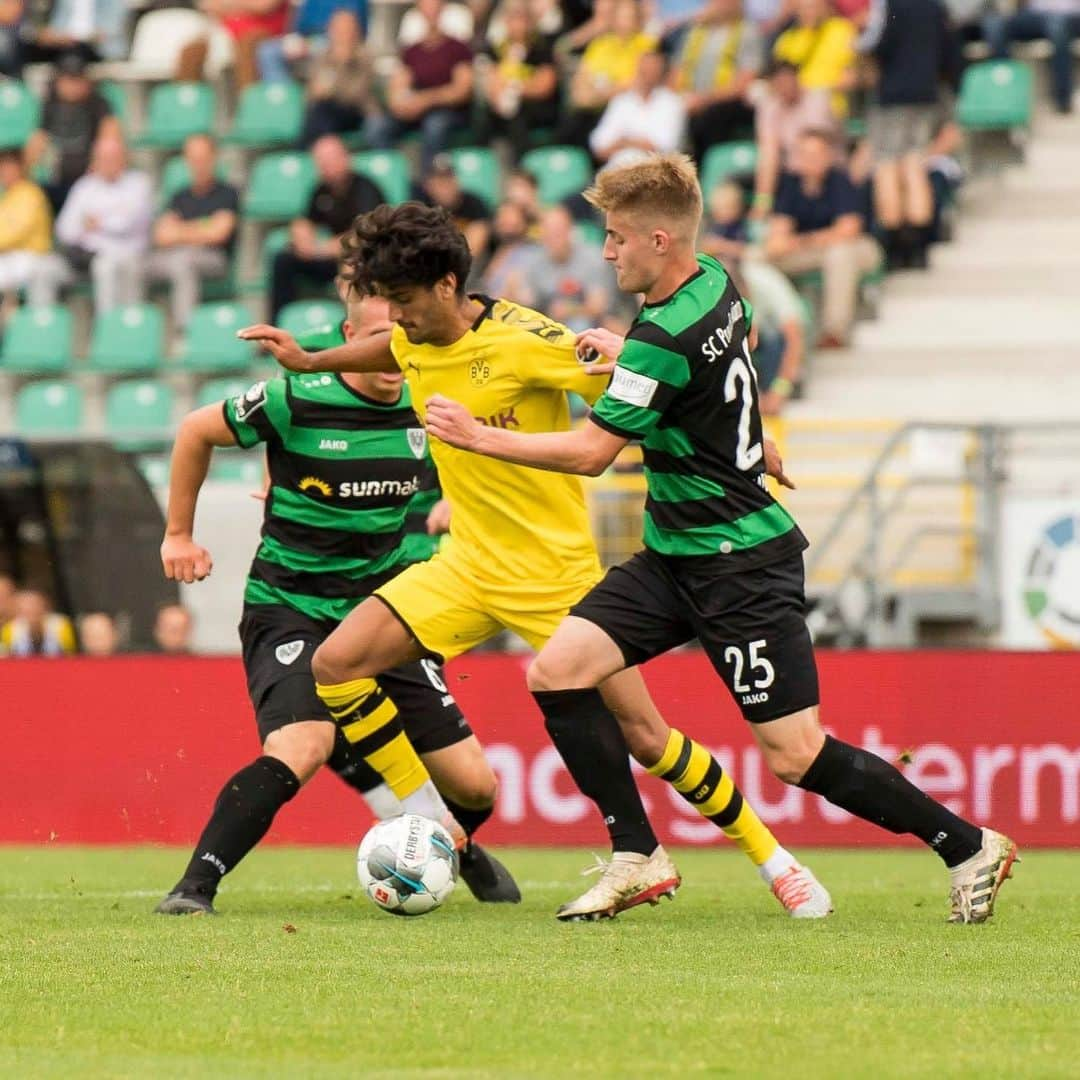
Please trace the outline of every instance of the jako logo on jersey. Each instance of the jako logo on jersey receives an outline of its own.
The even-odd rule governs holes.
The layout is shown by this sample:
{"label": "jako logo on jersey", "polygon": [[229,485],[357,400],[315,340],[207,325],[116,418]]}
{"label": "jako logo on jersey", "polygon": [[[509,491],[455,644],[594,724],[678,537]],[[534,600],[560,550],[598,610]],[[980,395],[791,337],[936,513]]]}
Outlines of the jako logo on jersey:
{"label": "jako logo on jersey", "polygon": [[319,450],[344,451],[348,449],[348,444],[347,440],[329,439],[320,439]]}
{"label": "jako logo on jersey", "polygon": [[425,429],[421,428],[409,428],[407,431],[407,437],[409,446],[415,457],[421,459],[426,455],[428,446],[427,433]]}
{"label": "jako logo on jersey", "polygon": [[658,387],[658,381],[650,377],[638,374],[621,367],[616,366],[610,383],[606,392],[612,398],[642,407],[649,406]]}
{"label": "jako logo on jersey", "polygon": [[332,493],[332,488],[328,483],[314,476],[306,476],[300,480],[298,487],[300,491],[304,492],[315,491],[325,497],[330,497]]}
{"label": "jako logo on jersey", "polygon": [[275,649],[275,657],[282,665],[290,665],[299,657],[303,650],[305,643],[301,640],[298,640],[280,645]]}
{"label": "jako logo on jersey", "polygon": [[728,313],[727,321],[724,327],[719,327],[711,334],[702,347],[702,354],[708,362],[712,363],[720,359],[723,353],[730,345],[736,324],[742,319],[744,314],[742,304],[737,301],[732,303]]}
{"label": "jako logo on jersey", "polygon": [[338,486],[337,493],[340,498],[350,498],[380,496],[389,495],[407,497],[414,495],[419,489],[420,477],[415,476],[408,480],[361,481],[341,482]]}
{"label": "jako logo on jersey", "polygon": [[519,420],[517,419],[515,410],[512,406],[510,409],[487,417],[474,417],[478,422],[486,426],[504,429],[517,428],[521,426]]}

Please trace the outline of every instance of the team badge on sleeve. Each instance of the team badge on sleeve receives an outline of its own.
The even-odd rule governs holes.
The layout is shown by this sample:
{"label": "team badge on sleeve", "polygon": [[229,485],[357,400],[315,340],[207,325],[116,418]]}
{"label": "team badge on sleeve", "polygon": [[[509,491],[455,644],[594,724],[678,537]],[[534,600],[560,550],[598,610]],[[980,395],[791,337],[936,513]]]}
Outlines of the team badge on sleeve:
{"label": "team badge on sleeve", "polygon": [[252,414],[265,405],[267,398],[266,381],[259,381],[253,385],[242,395],[235,398],[233,403],[236,417],[239,421],[244,421]]}

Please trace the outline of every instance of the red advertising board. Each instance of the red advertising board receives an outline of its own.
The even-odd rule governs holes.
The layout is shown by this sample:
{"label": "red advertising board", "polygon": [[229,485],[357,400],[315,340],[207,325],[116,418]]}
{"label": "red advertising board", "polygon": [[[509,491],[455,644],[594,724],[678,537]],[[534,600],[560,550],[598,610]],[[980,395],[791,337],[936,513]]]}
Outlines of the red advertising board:
{"label": "red advertising board", "polygon": [[[127,657],[114,659],[12,660],[0,663],[0,714],[6,750],[0,758],[0,842],[192,842],[223,780],[259,752],[240,662],[236,659]],[[1080,654],[967,652],[821,653],[823,720],[834,735],[873,749],[892,760],[909,751],[908,777],[965,816],[995,825],[1028,845],[1080,845]],[[574,791],[524,685],[524,658],[480,653],[453,663],[448,680],[482,741],[502,782],[498,809],[484,831],[489,842],[503,844],[603,844],[603,831],[590,804]],[[765,774],[752,737],[701,653],[683,652],[657,660],[645,669],[648,683],[667,718],[711,747],[783,841],[793,846],[893,843],[897,839]],[[277,818],[270,839],[298,843],[356,842],[370,821],[360,799],[330,774],[318,776]],[[717,833],[664,785],[644,775],[641,786],[661,841],[671,844],[714,843]]]}

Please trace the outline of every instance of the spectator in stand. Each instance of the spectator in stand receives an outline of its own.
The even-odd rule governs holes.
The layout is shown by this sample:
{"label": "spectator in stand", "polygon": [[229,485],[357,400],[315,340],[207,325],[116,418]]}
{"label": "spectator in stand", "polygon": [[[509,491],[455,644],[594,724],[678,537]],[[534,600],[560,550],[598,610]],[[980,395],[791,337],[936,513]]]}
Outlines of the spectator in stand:
{"label": "spectator in stand", "polygon": [[[438,27],[442,33],[469,45],[477,35],[476,21],[473,12],[474,5],[468,5],[450,0],[445,0],[440,6],[438,17]],[[421,4],[417,4],[406,11],[398,30],[397,43],[400,51],[420,42],[428,32],[428,19]]]}
{"label": "spectator in stand", "polygon": [[327,43],[313,57],[308,77],[307,90],[308,102],[301,142],[303,147],[308,148],[323,135],[359,131],[363,126],[372,97],[372,64],[362,39],[361,26],[354,11],[340,10],[333,14],[327,27]]}
{"label": "spectator in stand", "polygon": [[609,102],[597,126],[590,135],[590,147],[595,158],[602,163],[614,165],[629,164],[647,154],[671,152],[679,149],[684,135],[686,118],[682,96],[665,85],[666,63],[661,52],[648,52],[641,57],[634,83]]}
{"label": "spectator in stand", "polygon": [[708,216],[704,233],[701,240],[701,249],[727,265],[734,265],[744,258],[750,239],[749,226],[743,189],[736,181],[728,180],[717,185],[708,196]]}
{"label": "spectator in stand", "polygon": [[369,142],[377,147],[390,149],[405,132],[420,130],[422,167],[425,171],[436,154],[445,149],[451,130],[468,128],[473,88],[472,50],[462,42],[445,34],[438,26],[444,0],[418,0],[417,8],[425,17],[426,33],[423,39],[403,51],[389,82],[386,113],[370,117],[365,132]]}
{"label": "spectator in stand", "polygon": [[76,637],[71,621],[67,616],[53,613],[48,599],[41,591],[25,589],[16,593],[14,600],[14,616],[0,631],[0,653],[13,657],[60,656],[73,654],[76,650]]}
{"label": "spectator in stand", "polygon": [[35,273],[30,292],[33,303],[55,304],[59,288],[87,271],[92,279],[95,310],[100,313],[119,305],[140,302],[143,295],[142,263],[149,244],[154,211],[151,181],[145,173],[128,168],[126,147],[120,138],[107,134],[94,143],[89,172],[75,183],[56,222],[55,233],[59,251],[43,260]]}
{"label": "spectator in stand", "polygon": [[595,0],[590,8],[583,4],[578,11],[572,12],[569,4],[564,0],[563,6],[564,16],[570,26],[569,30],[560,37],[556,44],[556,50],[560,57],[581,53],[594,39],[611,31],[616,0]]}
{"label": "spectator in stand", "polygon": [[[290,223],[290,245],[276,255],[272,269],[271,294],[271,318],[276,319],[281,309],[297,297],[298,278],[330,285],[337,275],[341,248],[341,235],[348,230],[357,215],[368,212],[386,200],[384,195],[370,179],[354,172],[348,152],[338,136],[326,135],[319,139],[311,149],[319,181],[311,197],[306,216]],[[321,228],[330,234],[323,239],[319,234]]]}
{"label": "spectator in stand", "polygon": [[97,139],[106,136],[122,137],[122,131],[108,103],[86,72],[86,61],[79,53],[68,53],[59,59],[42,112],[41,127],[29,139],[25,150],[28,169],[53,160],[52,183],[45,186],[55,211],[59,212],[72,186],[88,169],[93,145]]}
{"label": "spectator in stand", "polygon": [[82,615],[79,621],[79,641],[83,655],[98,657],[108,657],[118,653],[119,635],[113,618],[105,612],[92,612]]}
{"label": "spectator in stand", "polygon": [[236,236],[240,199],[237,190],[217,177],[217,150],[212,136],[197,134],[187,137],[183,153],[192,180],[189,186],[177,192],[155,224],[153,237],[156,249],[147,260],[146,271],[149,279],[169,281],[172,320],[177,328],[186,328],[192,311],[200,299],[202,278],[221,278],[227,274]]}
{"label": "spectator in stand", "polygon": [[125,0],[58,0],[52,7],[48,24],[22,46],[24,62],[54,62],[64,54],[77,53],[87,62],[124,59],[128,50],[127,24],[128,6]]}
{"label": "spectator in stand", "polygon": [[361,34],[366,36],[368,8],[367,0],[303,0],[293,11],[289,31],[283,35],[269,38],[259,43],[255,52],[260,79],[265,82],[281,82],[292,81],[294,77],[294,66],[299,66],[325,45],[330,20],[337,11],[348,11],[354,15],[361,29]]}
{"label": "spectator in stand", "polygon": [[745,0],[744,9],[744,16],[755,25],[770,51],[778,35],[786,28],[794,13],[795,0]]}
{"label": "spectator in stand", "polygon": [[517,202],[505,201],[496,210],[493,225],[495,248],[483,272],[480,283],[482,292],[487,295],[517,300],[523,293],[524,273],[529,263],[536,255],[539,249],[529,236],[530,221],[525,211]]}
{"label": "spectator in stand", "polygon": [[417,199],[429,206],[442,208],[448,211],[465,238],[474,259],[478,261],[488,248],[491,234],[490,213],[481,198],[462,188],[449,155],[441,153],[433,159],[415,193]]}
{"label": "spectator in stand", "polygon": [[557,206],[548,209],[541,218],[540,249],[528,263],[523,274],[521,301],[579,332],[601,324],[609,312],[614,300],[614,286],[610,269],[598,248],[584,243],[573,234],[573,218],[565,207]]}
{"label": "spectator in stand", "polygon": [[771,208],[780,173],[789,169],[792,156],[802,134],[809,130],[830,131],[838,148],[841,136],[840,124],[832,109],[829,91],[820,89],[812,90],[804,88],[798,79],[798,70],[792,63],[774,61],[770,71],[767,94],[758,104],[756,114],[756,138],[758,149],[753,216],[760,218],[765,217]]}
{"label": "spectator in stand", "polygon": [[169,655],[190,655],[192,651],[193,619],[191,613],[182,603],[164,604],[157,612],[152,632],[157,651]]}
{"label": "spectator in stand", "polygon": [[0,76],[19,80],[22,74],[23,56],[22,25],[25,8],[23,0],[0,0]]}
{"label": "spectator in stand", "polygon": [[829,133],[812,131],[802,134],[793,163],[793,171],[782,175],[765,243],[765,257],[790,276],[820,269],[823,277],[822,347],[844,347],[848,342],[855,314],[860,275],[878,267],[881,255],[877,243],[865,233],[858,194],[845,170],[835,164],[835,151]]}
{"label": "spectator in stand", "polygon": [[[233,74],[235,89],[239,92],[259,79],[257,52],[259,46],[268,40],[281,37],[285,32],[288,20],[289,7],[288,0],[200,0],[199,6],[208,16],[217,21],[233,40]],[[203,70],[209,51],[209,36],[196,39],[183,46],[179,56],[176,79],[183,82],[198,82],[203,80]]]}
{"label": "spectator in stand", "polygon": [[0,572],[0,630],[15,617],[15,599],[17,588],[14,579],[8,574]]}
{"label": "spectator in stand", "polygon": [[701,164],[709,147],[732,139],[752,128],[755,116],[746,96],[763,65],[763,43],[755,26],[742,16],[742,0],[710,0],[687,32],[673,64],[672,87],[682,94],[689,119],[689,133],[695,159]]}
{"label": "spectator in stand", "polygon": [[518,168],[511,171],[506,178],[504,188],[504,200],[518,204],[526,215],[529,225],[530,235],[532,235],[538,224],[542,210],[539,199],[539,182],[534,174],[523,168]]}
{"label": "spectator in stand", "polygon": [[960,67],[960,49],[940,0],[874,0],[868,25],[858,42],[860,51],[874,56],[879,74],[876,101],[869,114],[869,137],[874,160],[873,185],[875,216],[884,233],[886,257],[890,268],[926,268],[934,211],[934,200],[925,157],[939,125],[941,114],[941,87],[944,80],[956,81]]}
{"label": "spectator in stand", "polygon": [[797,0],[795,24],[778,36],[773,48],[773,58],[795,65],[798,69],[800,82],[807,90],[825,90],[833,92],[833,109],[841,116],[846,115],[846,93],[856,84],[855,47],[856,28],[849,20],[832,13],[828,0]]}
{"label": "spectator in stand", "polygon": [[484,79],[483,90],[486,106],[486,129],[478,141],[487,144],[491,135],[507,137],[515,160],[529,148],[531,137],[540,129],[554,127],[558,114],[558,80],[551,40],[541,34],[530,12],[528,0],[507,0],[500,10],[505,31],[500,41],[489,46],[488,53],[492,62]]}
{"label": "spectator in stand", "polygon": [[40,263],[52,247],[52,214],[47,197],[40,187],[27,178],[21,151],[13,148],[0,150],[0,298],[6,292],[25,288],[33,278]]}
{"label": "spectator in stand", "polygon": [[995,12],[987,14],[983,20],[983,34],[993,56],[1004,59],[1008,56],[1010,42],[1048,39],[1052,45],[1051,68],[1053,98],[1058,112],[1064,114],[1071,112],[1073,107],[1073,70],[1072,47],[1073,39],[1080,35],[1080,0],[1029,0],[1027,6],[1010,14]]}
{"label": "spectator in stand", "polygon": [[629,88],[635,78],[641,56],[656,49],[659,41],[642,29],[641,11],[637,0],[616,0],[611,16],[612,30],[596,37],[590,42],[573,77],[570,88],[571,108],[566,112],[559,136],[560,141],[584,146],[610,100],[617,94]]}

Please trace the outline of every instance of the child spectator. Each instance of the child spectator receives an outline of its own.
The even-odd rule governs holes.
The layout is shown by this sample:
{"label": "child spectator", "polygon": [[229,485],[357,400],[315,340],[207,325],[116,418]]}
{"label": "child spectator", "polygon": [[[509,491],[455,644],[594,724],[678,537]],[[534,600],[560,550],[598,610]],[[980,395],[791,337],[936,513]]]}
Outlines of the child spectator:
{"label": "child spectator", "polygon": [[82,615],[79,621],[79,640],[82,653],[87,656],[106,657],[115,655],[118,651],[119,637],[116,625],[111,616],[104,612],[93,612]]}
{"label": "child spectator", "polygon": [[189,610],[182,603],[164,604],[157,612],[152,632],[157,651],[169,655],[188,655],[192,653],[193,618]]}
{"label": "child spectator", "polygon": [[733,181],[719,183],[708,196],[708,218],[705,232],[701,241],[701,249],[726,264],[734,264],[744,257],[750,239],[743,187]]}

